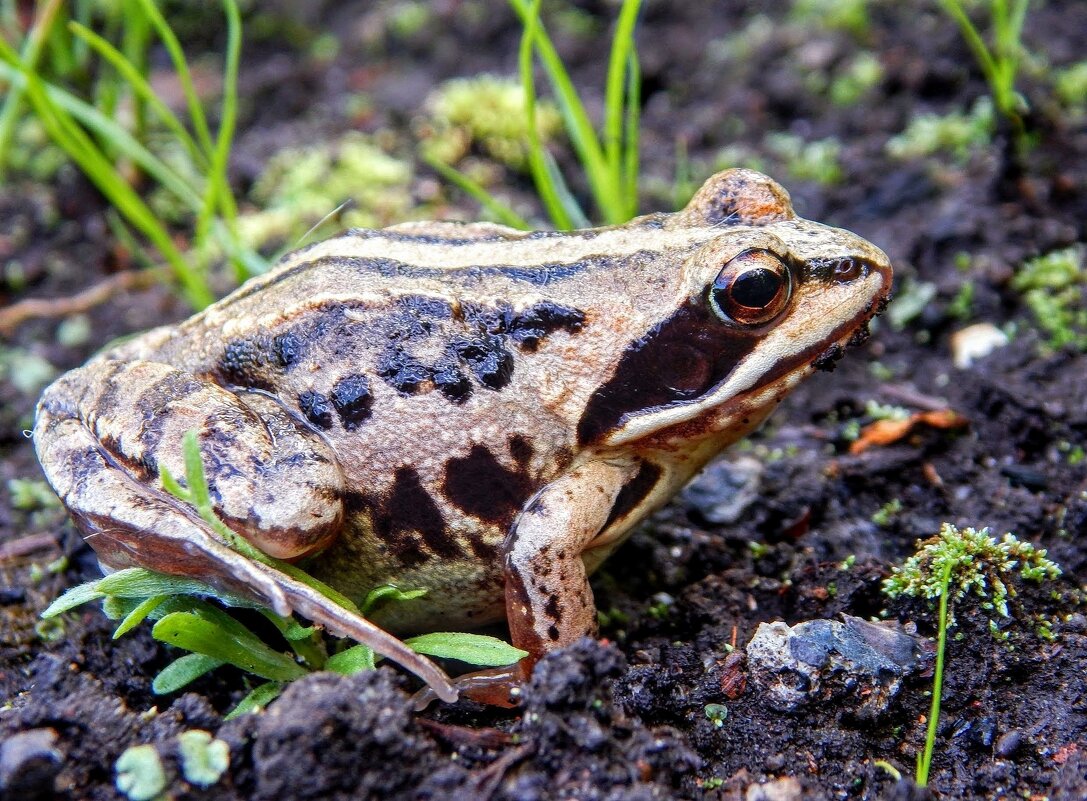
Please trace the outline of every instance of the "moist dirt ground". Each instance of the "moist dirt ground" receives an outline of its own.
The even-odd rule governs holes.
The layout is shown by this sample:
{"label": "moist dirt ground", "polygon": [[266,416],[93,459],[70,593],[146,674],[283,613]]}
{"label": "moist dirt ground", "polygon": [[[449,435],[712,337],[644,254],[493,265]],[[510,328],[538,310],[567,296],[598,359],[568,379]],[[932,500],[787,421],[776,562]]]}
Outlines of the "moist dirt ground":
{"label": "moist dirt ground", "polygon": [[[753,158],[790,188],[800,215],[852,229],[884,248],[895,265],[898,300],[865,344],[794,392],[766,426],[643,526],[593,580],[603,639],[561,651],[540,663],[518,710],[498,710],[463,702],[412,714],[409,678],[388,669],[348,678],[322,673],[298,682],[263,713],[222,720],[248,687],[240,672],[222,668],[176,696],[155,696],[149,682],[177,653],[152,639],[146,627],[113,642],[110,623],[93,604],[66,615],[60,632],[37,625],[37,615],[58,592],[98,574],[94,555],[59,512],[14,508],[11,489],[0,489],[0,738],[5,744],[0,782],[10,798],[116,799],[114,763],[133,744],[154,743],[166,765],[169,797],[178,799],[429,798],[438,799],[1087,798],[1087,621],[1079,599],[1087,574],[1087,355],[1072,346],[1054,347],[1013,280],[1027,260],[1087,243],[1087,132],[1082,111],[1055,98],[1051,76],[1087,55],[1087,4],[1071,0],[1032,3],[1023,38],[1030,54],[1021,79],[1030,145],[1018,153],[1006,124],[961,151],[896,158],[887,145],[922,114],[968,113],[988,89],[956,28],[926,1],[780,4],[648,0],[637,34],[643,75],[643,210],[672,209],[678,153],[695,181],[738,157]],[[242,110],[231,178],[243,199],[269,157],[285,148],[334,142],[353,129],[379,138],[399,159],[412,157],[414,124],[431,89],[454,76],[516,73],[519,29],[504,2],[255,4],[246,19],[267,23],[246,40],[241,77]],[[1008,532],[1046,549],[1064,575],[1044,584],[1018,581],[1012,619],[999,617],[968,597],[956,605],[929,790],[911,783],[929,712],[936,615],[928,603],[883,596],[881,580],[944,522]],[[108,233],[105,202],[79,174],[64,168],[47,183],[12,174],[0,189],[0,258],[6,265],[3,301],[70,297],[132,264]],[[8,367],[0,391],[0,481],[41,476],[25,436],[37,391],[25,372],[46,362],[59,370],[73,368],[113,337],[185,316],[184,306],[166,289],[119,293],[86,313],[85,336],[73,337],[63,318],[34,318],[2,333]],[[917,636],[899,674],[840,675],[818,687],[798,676],[799,702],[787,710],[744,655],[761,622],[895,620],[899,634]],[[614,3],[545,3],[559,48],[581,87],[602,87]],[[966,419],[960,428],[917,427],[896,441],[852,453],[857,430],[880,414],[874,403],[915,412],[949,409]],[[178,768],[178,733],[203,728],[230,746],[230,768],[206,790],[186,782]],[[1009,343],[965,368],[953,365],[953,334],[975,322],[1014,331]],[[191,56],[222,51],[219,9],[195,5],[177,24]],[[447,217],[472,218],[477,207],[417,164],[410,192]],[[800,142],[834,142],[837,174],[813,171],[787,153],[780,132]],[[858,93],[832,88],[863,53],[878,63],[877,79]],[[520,208],[532,209],[529,182],[511,170],[501,180]],[[1039,637],[1036,614],[1051,620],[1052,638]],[[331,33],[340,43],[335,53],[313,45]],[[601,93],[589,88],[588,105],[599,112]]]}

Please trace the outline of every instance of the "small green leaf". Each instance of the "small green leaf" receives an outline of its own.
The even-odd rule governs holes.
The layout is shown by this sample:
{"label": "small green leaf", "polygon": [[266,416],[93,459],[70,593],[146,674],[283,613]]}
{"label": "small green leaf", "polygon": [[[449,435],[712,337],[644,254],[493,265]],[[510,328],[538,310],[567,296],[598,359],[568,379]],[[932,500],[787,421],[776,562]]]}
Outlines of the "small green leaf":
{"label": "small green leaf", "polygon": [[290,618],[282,632],[284,638],[293,642],[304,640],[311,637],[317,633],[317,627],[313,626],[303,627],[296,619]]}
{"label": "small green leaf", "polygon": [[154,801],[166,788],[166,775],[156,749],[152,745],[147,744],[128,748],[122,753],[115,764],[117,789],[131,801]]}
{"label": "small green leaf", "polygon": [[183,436],[182,445],[186,474],[186,478],[192,498],[193,505],[199,509],[212,507],[198,440],[197,432],[191,428]]}
{"label": "small green leaf", "polygon": [[114,631],[113,639],[117,639],[129,631],[141,622],[168,598],[164,595],[159,595],[148,598],[140,603],[128,613]]}
{"label": "small green leaf", "polygon": [[201,676],[222,665],[225,661],[197,653],[189,653],[173,661],[157,674],[152,683],[152,689],[155,694],[162,695],[175,692]]}
{"label": "small green leaf", "polygon": [[99,581],[92,581],[73,587],[57,598],[42,612],[41,617],[46,618],[54,617],[75,607],[103,597],[107,594],[99,589]]}
{"label": "small green leaf", "polygon": [[389,601],[395,601],[399,602],[411,600],[427,595],[427,589],[402,590],[392,584],[385,584],[377,587],[369,592],[360,607],[363,616],[369,615],[374,608]]}
{"label": "small green leaf", "polygon": [[168,493],[181,500],[187,503],[192,503],[192,495],[187,489],[183,488],[177,480],[170,472],[165,465],[159,464],[160,476],[160,480],[164,488]]}
{"label": "small green leaf", "polygon": [[163,617],[152,630],[153,636],[161,641],[198,653],[222,660],[263,678],[275,681],[290,681],[306,675],[307,671],[288,656],[272,649],[238,623],[228,628],[197,614],[178,612]]}
{"label": "small green leaf", "polygon": [[282,693],[285,685],[275,682],[269,682],[258,686],[242,699],[234,709],[224,716],[224,720],[230,720],[250,712],[256,712],[266,707]]}
{"label": "small green leaf", "polygon": [[456,659],[473,665],[497,667],[514,664],[524,657],[528,656],[528,652],[517,648],[495,637],[467,633],[447,632],[437,632],[406,639],[405,643],[418,653],[434,657]]}
{"label": "small green leaf", "polygon": [[216,783],[229,766],[230,760],[229,746],[224,741],[212,738],[211,734],[202,730],[191,730],[179,734],[179,750],[182,773],[187,781],[202,788],[208,787]]}
{"label": "small green leaf", "polygon": [[360,644],[329,657],[325,665],[326,670],[344,675],[351,675],[376,668],[374,651],[368,646]]}

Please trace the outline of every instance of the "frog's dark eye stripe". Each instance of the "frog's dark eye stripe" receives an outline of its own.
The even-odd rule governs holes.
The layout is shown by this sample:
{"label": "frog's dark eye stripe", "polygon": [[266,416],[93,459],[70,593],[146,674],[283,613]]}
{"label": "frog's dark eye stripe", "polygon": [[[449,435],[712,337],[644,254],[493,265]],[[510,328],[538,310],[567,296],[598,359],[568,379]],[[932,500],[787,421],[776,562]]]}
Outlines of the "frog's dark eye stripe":
{"label": "frog's dark eye stripe", "polygon": [[785,308],[791,295],[791,273],[782,261],[771,252],[763,249],[750,249],[740,253],[725,264],[709,289],[709,302],[715,313],[722,319],[745,327],[763,325],[778,316]]}

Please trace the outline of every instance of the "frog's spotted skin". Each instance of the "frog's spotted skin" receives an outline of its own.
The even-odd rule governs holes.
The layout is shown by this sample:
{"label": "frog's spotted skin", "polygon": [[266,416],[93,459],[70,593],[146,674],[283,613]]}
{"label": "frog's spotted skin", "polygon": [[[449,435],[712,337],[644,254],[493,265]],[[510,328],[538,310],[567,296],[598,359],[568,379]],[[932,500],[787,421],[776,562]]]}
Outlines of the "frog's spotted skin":
{"label": "frog's spotted skin", "polygon": [[[196,575],[361,636],[360,627],[264,567],[251,565],[219,544],[189,509],[161,491],[160,469],[183,474],[180,444],[186,430],[197,429],[216,507],[230,526],[271,555],[306,559],[306,568],[355,599],[382,582],[429,590],[425,598],[385,608],[379,622],[398,631],[450,629],[508,618],[515,643],[538,655],[593,630],[595,613],[586,577],[647,513],[661,505],[714,454],[758,425],[791,388],[818,365],[831,362],[879,309],[890,288],[890,268],[882,252],[853,234],[796,218],[783,188],[757,173],[735,169],[712,178],[682,212],[641,217],[627,225],[569,233],[525,233],[490,224],[414,223],[377,231],[352,231],[287,256],[278,268],[180,325],[156,329],[103,353],[48,388],[39,407],[34,440],[47,475],[106,564]],[[379,651],[391,652],[387,637],[367,631]],[[744,300],[729,314],[719,304]]]}

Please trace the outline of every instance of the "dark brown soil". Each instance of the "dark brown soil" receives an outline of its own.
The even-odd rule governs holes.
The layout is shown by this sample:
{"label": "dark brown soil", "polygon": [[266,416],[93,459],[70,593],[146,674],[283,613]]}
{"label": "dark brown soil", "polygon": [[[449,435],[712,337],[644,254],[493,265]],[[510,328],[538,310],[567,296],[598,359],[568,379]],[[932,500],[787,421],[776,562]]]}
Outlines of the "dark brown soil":
{"label": "dark brown soil", "polygon": [[[0,546],[39,544],[28,555],[0,561],[0,739],[0,793],[12,798],[116,799],[113,763],[129,745],[155,743],[166,762],[172,798],[368,798],[409,799],[928,798],[875,763],[881,759],[911,777],[931,702],[931,645],[917,661],[895,697],[874,712],[863,704],[871,687],[845,681],[791,712],[779,711],[742,657],[760,622],[887,616],[931,638],[936,617],[925,603],[886,600],[879,582],[943,521],[1010,532],[1044,547],[1065,572],[1054,584],[1018,586],[1021,618],[1004,624],[1008,642],[994,640],[984,611],[964,600],[952,640],[930,789],[940,798],[1087,798],[1087,621],[1077,595],[1087,577],[1087,464],[1074,454],[1087,443],[1087,356],[1071,349],[1050,351],[1010,278],[1025,259],[1087,241],[1087,125],[1053,100],[1049,72],[1087,54],[1087,4],[1072,0],[1033,4],[1024,36],[1036,66],[1022,78],[1035,145],[1017,162],[1003,132],[962,161],[945,154],[906,162],[889,157],[884,145],[920,113],[966,111],[987,89],[956,29],[925,0],[871,3],[865,28],[851,31],[794,21],[784,7],[758,23],[760,3],[648,1],[638,35],[644,74],[644,167],[648,186],[671,186],[678,140],[706,173],[721,146],[745,145],[791,190],[801,215],[853,229],[886,249],[896,267],[899,288],[930,282],[935,295],[898,331],[884,317],[870,342],[795,392],[745,453],[734,452],[644,527],[593,582],[606,642],[581,643],[540,663],[520,710],[500,711],[465,703],[412,715],[407,680],[386,670],[347,679],[322,673],[296,683],[264,713],[224,723],[221,716],[246,691],[243,676],[225,668],[177,698],[152,695],[150,678],[174,656],[144,630],[111,642],[109,622],[92,606],[68,615],[56,640],[35,630],[37,614],[59,591],[97,574],[94,556],[60,515],[16,510],[0,487]],[[394,3],[262,4],[263,33],[249,38],[242,70],[244,109],[232,176],[243,193],[272,153],[355,129],[398,131],[410,153],[409,124],[430,89],[451,76],[515,72],[518,30],[504,2],[435,2],[427,20],[414,33],[389,32]],[[76,173],[63,170],[50,186],[15,177],[0,188],[0,257],[24,276],[17,287],[5,269],[4,299],[69,296],[128,264],[109,236],[101,198]],[[67,370],[111,338],[186,314],[169,292],[153,290],[118,298],[90,313],[92,336],[80,345],[61,345],[55,319],[26,322],[5,342]],[[851,456],[846,431],[871,401],[920,409],[949,406],[970,421],[961,431],[921,429],[896,444]],[[39,477],[26,429],[35,399],[7,375],[0,387],[0,479]],[[840,141],[842,180],[829,185],[794,178],[765,145],[768,132]],[[579,13],[598,33],[555,32],[579,86],[600,87],[607,60],[603,40],[614,4],[584,2]],[[231,768],[220,782],[202,791],[179,778],[176,735],[193,727],[207,730],[230,744]],[[1017,323],[1012,343],[965,370],[952,366],[949,335],[969,322]],[[871,52],[884,68],[879,84],[850,106],[832,103],[818,85],[861,52]],[[192,53],[221,47],[217,8],[178,22]],[[304,40],[323,30],[337,33],[342,49],[331,63],[309,57]],[[1035,635],[1025,615],[1039,612],[1057,621],[1052,643]],[[953,316],[951,303],[967,281],[974,285],[973,307],[964,319]],[[363,91],[375,102],[362,119],[346,111],[346,93]],[[746,501],[727,487],[745,469],[758,475]],[[902,510],[877,523],[872,515],[895,498]],[[416,190],[431,194],[436,179],[420,168]],[[646,210],[671,203],[663,190],[646,199]],[[67,568],[38,573],[63,553]],[[508,180],[529,198],[523,177]]]}

